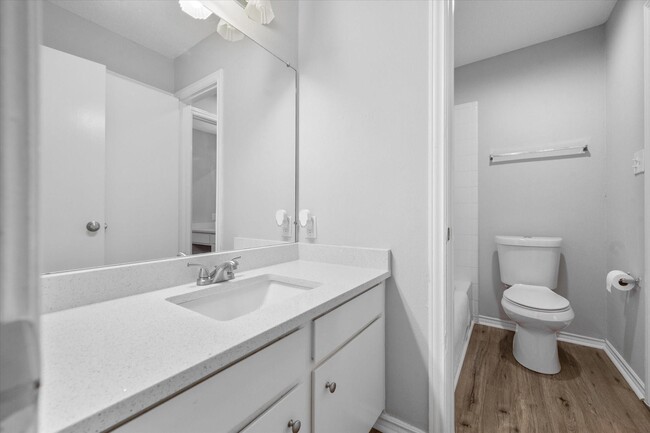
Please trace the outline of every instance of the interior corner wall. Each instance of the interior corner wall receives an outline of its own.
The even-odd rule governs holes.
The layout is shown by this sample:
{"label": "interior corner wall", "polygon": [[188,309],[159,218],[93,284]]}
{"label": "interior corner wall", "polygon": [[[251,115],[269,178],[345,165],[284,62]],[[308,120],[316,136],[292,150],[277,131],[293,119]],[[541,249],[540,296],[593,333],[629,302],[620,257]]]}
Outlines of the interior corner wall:
{"label": "interior corner wall", "polygon": [[96,62],[105,65],[109,70],[168,92],[173,92],[174,86],[174,69],[173,60],[142,46],[111,31],[62,8],[48,1],[42,1],[42,39],[45,46]]}
{"label": "interior corner wall", "polygon": [[[604,339],[606,330],[606,293],[604,289],[606,266],[605,174],[606,166],[606,81],[605,28],[600,26],[457,68],[455,72],[455,103],[479,101],[479,142],[478,161],[479,183],[479,315],[509,320],[500,304],[503,292],[494,237],[500,235],[559,236],[564,240],[557,293],[569,299],[576,315],[567,332]],[[518,150],[589,137],[589,155],[570,158],[522,161],[490,165],[489,155],[494,150]]]}
{"label": "interior corner wall", "polygon": [[[607,54],[607,165],[606,173],[607,209],[607,270],[617,269],[630,272],[646,281],[644,274],[644,175],[634,175],[632,169],[633,152],[644,148],[644,57],[643,0],[621,0],[616,5],[606,26]],[[624,293],[617,292],[607,295],[607,339],[623,357],[641,379],[645,379],[645,347],[647,340],[645,333],[645,298],[648,287],[644,285],[641,290],[637,289]]]}
{"label": "interior corner wall", "polygon": [[[310,209],[318,219],[318,243],[325,244],[391,248],[393,277],[387,281],[386,302],[386,410],[388,414],[424,430],[428,423],[428,339],[427,332],[428,268],[427,264],[428,172],[428,3],[420,1],[329,1],[300,2],[299,18],[300,124],[300,207]],[[394,27],[399,25],[399,37],[395,37]]]}
{"label": "interior corner wall", "polygon": [[254,41],[269,50],[284,62],[295,68],[298,62],[298,11],[300,2],[296,0],[273,0],[272,4],[275,17],[268,25],[260,25],[248,17],[239,1],[203,0],[204,4],[216,14],[234,26]]}

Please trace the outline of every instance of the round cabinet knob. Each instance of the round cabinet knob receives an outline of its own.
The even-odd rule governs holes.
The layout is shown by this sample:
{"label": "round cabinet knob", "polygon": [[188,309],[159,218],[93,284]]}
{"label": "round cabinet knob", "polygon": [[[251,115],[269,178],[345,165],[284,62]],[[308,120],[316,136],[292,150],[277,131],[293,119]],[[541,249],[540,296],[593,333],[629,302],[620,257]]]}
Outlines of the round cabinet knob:
{"label": "round cabinet knob", "polygon": [[334,393],[336,390],[336,383],[334,382],[327,382],[325,386],[330,392],[330,393]]}
{"label": "round cabinet knob", "polygon": [[301,427],[301,422],[298,420],[290,420],[288,424],[288,427],[290,427],[292,433],[297,433],[300,431]]}
{"label": "round cabinet knob", "polygon": [[88,222],[86,225],[86,229],[90,232],[97,232],[100,228],[101,226],[99,222],[93,220],[93,221]]}

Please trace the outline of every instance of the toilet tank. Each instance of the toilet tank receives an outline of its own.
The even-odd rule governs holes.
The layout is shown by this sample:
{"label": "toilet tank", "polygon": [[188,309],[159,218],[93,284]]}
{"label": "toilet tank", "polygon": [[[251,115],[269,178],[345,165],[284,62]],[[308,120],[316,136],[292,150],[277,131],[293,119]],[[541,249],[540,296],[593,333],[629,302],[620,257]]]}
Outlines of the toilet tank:
{"label": "toilet tank", "polygon": [[555,237],[495,236],[497,247],[501,281],[507,285],[526,284],[542,286],[555,290],[557,285],[562,238]]}

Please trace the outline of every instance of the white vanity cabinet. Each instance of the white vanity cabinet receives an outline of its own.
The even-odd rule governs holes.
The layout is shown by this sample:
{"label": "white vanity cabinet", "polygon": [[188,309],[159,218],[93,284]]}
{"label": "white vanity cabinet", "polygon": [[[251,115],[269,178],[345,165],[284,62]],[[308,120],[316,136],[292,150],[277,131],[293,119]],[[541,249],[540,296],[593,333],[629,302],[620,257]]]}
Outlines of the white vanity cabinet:
{"label": "white vanity cabinet", "polygon": [[314,321],[314,337],[313,346],[315,366],[312,373],[312,383],[313,429],[314,433],[346,432],[368,432],[384,409],[385,403],[385,355],[384,310],[384,283],[372,289]]}
{"label": "white vanity cabinet", "polygon": [[182,392],[176,396],[146,412],[115,430],[120,433],[178,433],[182,432],[203,433],[215,433],[239,431],[297,384],[308,380],[310,361],[310,334],[308,326],[300,329]]}
{"label": "white vanity cabinet", "polygon": [[368,433],[384,408],[385,388],[384,282],[306,324],[300,329],[182,392],[114,430],[120,433],[176,433],[180,432],[209,433]]}

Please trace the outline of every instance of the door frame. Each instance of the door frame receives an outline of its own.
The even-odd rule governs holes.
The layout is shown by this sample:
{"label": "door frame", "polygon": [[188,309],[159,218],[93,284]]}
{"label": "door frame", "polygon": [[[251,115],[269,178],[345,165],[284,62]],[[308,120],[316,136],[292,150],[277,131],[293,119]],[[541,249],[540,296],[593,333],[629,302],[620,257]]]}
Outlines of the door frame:
{"label": "door frame", "polygon": [[429,0],[429,79],[428,190],[428,274],[428,312],[429,349],[428,358],[429,394],[429,433],[450,433],[454,431],[454,386],[453,361],[453,335],[452,330],[453,314],[452,255],[450,238],[451,210],[451,143],[453,102],[453,14],[454,0]]}
{"label": "door frame", "polygon": [[[650,277],[650,176],[647,171],[644,175],[644,203],[645,257],[644,276],[645,280],[642,284],[641,290],[646,290],[645,297],[645,333],[646,337],[645,358],[645,404],[650,406],[650,342],[648,339],[650,335],[650,294],[647,293],[648,287],[647,281]],[[644,154],[650,153],[650,0],[645,2],[643,9],[643,56],[644,104]]]}
{"label": "door frame", "polygon": [[[216,123],[216,163],[215,232],[215,251],[221,251],[223,237],[221,232],[223,228],[223,149],[224,143],[223,106],[224,72],[222,68],[204,77],[174,93],[182,105],[181,114],[181,132],[179,160],[180,164],[179,207],[179,251],[191,254],[192,212],[192,123],[194,117],[211,117]],[[195,108],[191,104],[207,94],[216,90],[216,115],[212,116],[202,110]]]}

